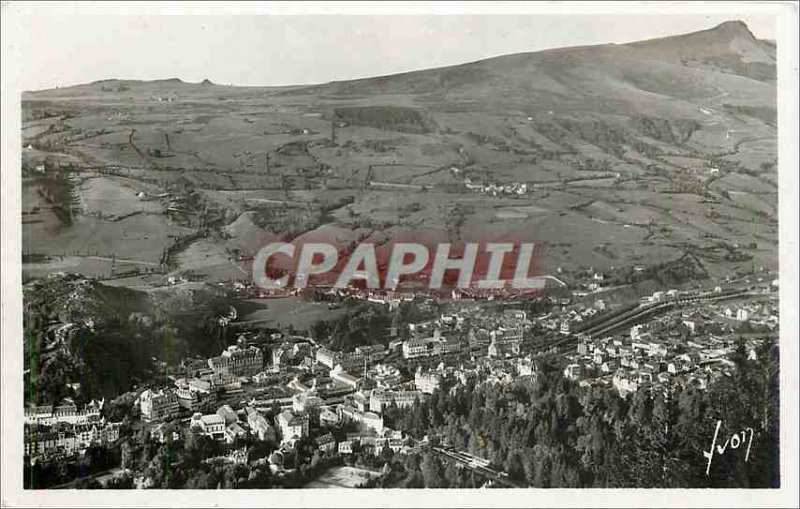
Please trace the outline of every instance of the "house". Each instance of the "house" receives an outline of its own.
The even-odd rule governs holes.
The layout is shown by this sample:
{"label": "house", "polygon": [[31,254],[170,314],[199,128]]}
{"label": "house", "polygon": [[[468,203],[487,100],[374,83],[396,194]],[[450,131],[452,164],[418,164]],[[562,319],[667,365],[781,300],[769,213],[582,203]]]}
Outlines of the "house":
{"label": "house", "polygon": [[151,439],[155,440],[162,444],[166,443],[170,440],[177,441],[181,438],[178,432],[173,430],[170,434],[166,428],[165,423],[161,423],[156,426],[150,430],[150,435]]}
{"label": "house", "polygon": [[193,413],[200,409],[200,399],[197,393],[187,388],[177,388],[176,393],[179,406]]}
{"label": "house", "polygon": [[535,363],[532,358],[528,357],[518,359],[516,365],[517,372],[518,376],[536,376],[536,367]]}
{"label": "house", "polygon": [[274,429],[260,413],[255,408],[248,406],[245,410],[247,417],[247,423],[252,433],[260,440],[265,440],[268,438],[274,438]]}
{"label": "house", "polygon": [[52,425],[59,422],[64,422],[72,424],[81,424],[94,421],[99,420],[101,411],[104,405],[104,400],[98,401],[93,400],[89,403],[80,411],[71,399],[65,399],[61,404],[55,407],[51,406],[46,406],[26,407],[24,410],[24,423],[30,425]]}
{"label": "house", "polygon": [[563,374],[567,378],[572,380],[576,380],[580,375],[580,365],[576,364],[569,364],[564,370]]}
{"label": "house", "polygon": [[321,428],[329,428],[338,425],[340,421],[340,415],[336,412],[327,407],[323,407],[320,412],[319,419]]}
{"label": "house", "polygon": [[234,443],[238,439],[242,439],[247,436],[247,432],[236,422],[230,424],[226,427],[224,432],[224,436],[226,443],[230,444]]}
{"label": "house", "polygon": [[349,387],[351,390],[355,390],[359,385],[361,383],[362,379],[351,374],[345,371],[344,370],[341,365],[337,365],[334,369],[330,371],[329,375],[331,379],[344,385]]}
{"label": "house", "polygon": [[613,387],[617,389],[620,395],[624,397],[626,395],[637,391],[639,387],[638,380],[633,379],[623,372],[618,371],[613,377],[612,380]]}
{"label": "house", "polygon": [[238,375],[216,372],[215,373],[205,376],[205,378],[211,385],[214,390],[220,388],[226,391],[235,391],[241,388],[241,381]]}
{"label": "house", "polygon": [[270,455],[268,460],[270,471],[274,474],[284,470],[284,453],[280,450],[276,450]]}
{"label": "house", "polygon": [[325,453],[331,453],[335,451],[337,446],[336,441],[332,434],[328,433],[315,439],[315,442],[319,451]]}
{"label": "house", "polygon": [[51,454],[57,450],[58,444],[59,434],[56,432],[49,431],[51,432],[41,432],[25,435],[24,440],[24,446],[25,454],[31,458]]}
{"label": "house", "polygon": [[359,391],[354,393],[350,399],[352,400],[352,404],[360,411],[364,412],[369,411],[370,407],[370,399],[363,391]]}
{"label": "house", "polygon": [[464,348],[464,346],[458,337],[446,337],[440,344],[441,354],[444,355],[459,354]]}
{"label": "house", "polygon": [[307,412],[317,412],[319,408],[323,403],[323,399],[315,395],[313,390],[310,392],[306,392],[295,394],[292,399],[293,410],[298,413]]}
{"label": "house", "polygon": [[355,422],[365,427],[373,430],[379,433],[383,432],[383,418],[377,414],[372,412],[362,412],[350,405],[341,405],[339,408],[342,420],[346,421]]}
{"label": "house", "polygon": [[219,356],[208,359],[208,365],[214,372],[228,375],[243,376],[252,375],[261,371],[263,367],[263,356],[260,349],[256,347],[241,349],[235,345],[231,345]]}
{"label": "house", "polygon": [[340,357],[339,353],[324,347],[319,347],[316,352],[315,357],[318,362],[327,366],[332,369],[338,362]]}
{"label": "house", "polygon": [[705,322],[701,316],[695,314],[688,318],[683,319],[682,324],[688,329],[690,333],[694,335],[702,331],[704,327]]}
{"label": "house", "polygon": [[263,371],[254,375],[251,379],[253,383],[260,385],[274,384],[280,381],[280,374],[272,371]]}
{"label": "house", "polygon": [[376,389],[372,391],[369,407],[371,411],[381,413],[385,407],[394,403],[400,408],[408,407],[413,405],[416,399],[422,399],[422,391],[392,391]]}
{"label": "house", "polygon": [[285,410],[276,417],[276,424],[281,433],[281,442],[282,444],[290,441],[308,436],[309,430],[309,415],[303,411],[303,413]]}
{"label": "house", "polygon": [[163,389],[157,392],[147,389],[141,395],[139,399],[141,413],[143,420],[150,422],[169,419],[177,416],[180,407],[177,396],[174,391]]}
{"label": "house", "polygon": [[225,420],[226,427],[227,426],[233,423],[237,423],[239,420],[237,413],[233,410],[231,406],[226,404],[219,408],[216,413]]}
{"label": "house", "polygon": [[228,462],[239,465],[248,465],[249,452],[247,448],[243,448],[232,451],[228,454],[226,458]]}
{"label": "house", "polygon": [[338,443],[338,454],[353,454],[353,448],[354,442],[351,440],[346,440]]}
{"label": "house", "polygon": [[420,366],[415,373],[415,387],[422,393],[432,394],[437,389],[441,386],[442,376],[438,373],[429,371],[423,372]]}
{"label": "house", "polygon": [[441,345],[442,341],[440,337],[435,336],[419,339],[410,339],[404,342],[402,346],[403,357],[406,359],[411,359],[439,355],[441,352]]}
{"label": "house", "polygon": [[192,379],[189,383],[189,389],[201,395],[206,394],[210,394],[213,392],[213,388],[210,382],[206,380],[198,379]]}
{"label": "house", "polygon": [[24,407],[24,424],[29,425],[51,425],[55,423],[53,416],[53,406],[33,406],[33,407]]}
{"label": "house", "polygon": [[492,358],[505,357],[519,354],[523,336],[523,331],[521,326],[508,328],[502,327],[490,333],[491,341],[488,350],[488,355]]}
{"label": "house", "polygon": [[215,438],[220,438],[224,436],[226,427],[224,418],[216,414],[203,415],[199,413],[195,413],[192,417],[190,423],[190,428],[198,430],[202,434]]}
{"label": "house", "polygon": [[105,443],[112,443],[117,441],[119,437],[121,422],[116,423],[108,423],[101,431],[101,441]]}
{"label": "house", "polygon": [[293,348],[291,344],[287,342],[283,344],[272,348],[272,366],[279,368],[291,364],[293,358]]}

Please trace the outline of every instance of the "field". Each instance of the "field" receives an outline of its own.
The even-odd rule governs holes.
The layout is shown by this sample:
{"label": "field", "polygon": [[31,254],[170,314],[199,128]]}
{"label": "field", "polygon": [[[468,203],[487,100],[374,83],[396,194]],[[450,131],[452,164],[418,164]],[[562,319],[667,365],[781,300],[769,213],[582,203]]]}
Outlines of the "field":
{"label": "field", "polygon": [[157,213],[154,207],[148,214],[138,213],[153,205],[142,206],[137,198],[111,182],[103,182],[98,179],[89,179],[92,185],[81,184],[78,189],[84,212],[76,214],[71,225],[62,224],[33,186],[23,185],[23,210],[31,212],[23,216],[23,253],[28,253],[59,256],[89,256],[112,257],[145,265],[158,264],[165,248],[172,243],[172,237],[186,233],[190,230],[171,222],[162,214]]}
{"label": "field", "polygon": [[[332,230],[349,239],[426,235],[441,239],[512,239],[540,244],[536,268],[542,271],[588,267],[607,268],[674,260],[689,250],[704,253],[723,242],[743,246],[755,242],[760,248],[740,255],[742,268],[756,264],[777,268],[777,186],[774,82],[755,75],[722,73],[710,66],[687,67],[668,47],[653,61],[650,47],[620,45],[512,55],[464,65],[392,76],[286,89],[186,83],[176,79],[147,82],[113,80],[23,95],[24,166],[47,160],[54,168],[71,164],[81,204],[73,226],[60,225],[37,194],[26,190],[23,197],[25,253],[48,255],[93,255],[159,263],[167,250],[170,273],[191,273],[219,281],[248,278],[239,267],[269,240],[325,238]],[[703,261],[714,274],[731,271],[731,261],[710,257]],[[72,260],[51,266],[104,273],[108,269],[87,267]],[[498,192],[499,186],[527,185],[524,194]],[[733,33],[746,44],[759,45],[748,33]],[[723,42],[714,51],[731,51]],[[722,30],[720,41],[732,35]]]}
{"label": "field", "polygon": [[311,302],[292,297],[281,297],[283,298],[259,299],[249,299],[243,303],[242,308],[246,310],[238,321],[263,326],[277,327],[278,324],[285,327],[292,326],[298,330],[306,330],[314,323],[322,319],[333,319],[344,314],[345,309],[330,309],[326,303]]}
{"label": "field", "polygon": [[320,477],[304,486],[306,488],[354,488],[373,477],[377,476],[377,473],[368,470],[355,467],[345,466],[334,467],[324,472]]}
{"label": "field", "polygon": [[163,208],[156,200],[140,198],[136,195],[144,189],[150,190],[151,186],[146,186],[134,180],[115,177],[89,176],[81,181],[78,188],[80,196],[80,201],[84,214],[111,220],[115,220],[138,213],[163,214]]}

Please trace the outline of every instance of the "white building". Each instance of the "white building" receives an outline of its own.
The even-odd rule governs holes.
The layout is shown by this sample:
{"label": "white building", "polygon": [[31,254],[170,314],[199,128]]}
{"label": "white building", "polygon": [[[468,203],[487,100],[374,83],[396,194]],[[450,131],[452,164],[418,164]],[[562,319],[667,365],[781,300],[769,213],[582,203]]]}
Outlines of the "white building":
{"label": "white building", "polygon": [[309,416],[305,413],[297,413],[289,410],[285,410],[276,417],[276,423],[281,432],[281,443],[283,444],[301,438],[308,436],[309,430]]}
{"label": "white building", "polygon": [[420,366],[415,373],[415,385],[418,390],[423,393],[431,394],[441,386],[442,376],[438,373],[429,371],[423,372]]}
{"label": "white building", "polygon": [[24,410],[24,423],[30,425],[52,425],[58,422],[64,422],[72,424],[81,424],[96,420],[100,418],[101,411],[104,405],[104,400],[97,401],[93,400],[85,406],[82,410],[78,410],[75,404],[70,400],[66,400],[66,403],[55,407],[49,406],[26,407]]}
{"label": "white building", "polygon": [[140,397],[140,408],[143,420],[148,421],[154,421],[170,419],[178,415],[180,405],[177,396],[174,391],[163,389],[157,392],[148,389],[143,392]]}
{"label": "white building", "polygon": [[410,359],[438,355],[441,353],[441,345],[442,341],[440,337],[437,336],[419,339],[410,339],[404,342],[402,346],[403,357],[406,359]]}
{"label": "white building", "polygon": [[393,402],[400,408],[413,406],[415,400],[422,398],[422,391],[386,391],[377,389],[372,391],[369,408],[374,412],[381,413],[385,407],[390,406]]}
{"label": "white building", "polygon": [[190,427],[197,430],[203,434],[215,438],[220,438],[225,434],[226,424],[224,418],[217,414],[202,415],[196,412],[192,417]]}
{"label": "white building", "polygon": [[564,370],[563,374],[567,378],[572,380],[576,380],[580,375],[580,364],[569,364]]}
{"label": "white building", "polygon": [[263,366],[263,356],[261,350],[256,347],[241,349],[237,346],[233,345],[224,350],[221,356],[215,357],[208,359],[208,365],[214,372],[229,375],[243,376],[256,374],[262,370]]}

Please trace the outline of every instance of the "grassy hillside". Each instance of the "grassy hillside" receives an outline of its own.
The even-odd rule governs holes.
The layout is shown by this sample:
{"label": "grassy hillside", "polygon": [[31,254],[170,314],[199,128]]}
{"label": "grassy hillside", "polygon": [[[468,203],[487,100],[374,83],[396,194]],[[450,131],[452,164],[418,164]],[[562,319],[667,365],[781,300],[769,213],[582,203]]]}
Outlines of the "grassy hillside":
{"label": "grassy hillside", "polygon": [[[657,265],[697,252],[711,275],[723,275],[754,266],[777,267],[777,160],[775,46],[755,39],[743,23],[730,21],[710,30],[630,44],[576,47],[510,55],[448,67],[342,82],[281,88],[235,87],[168,80],[145,82],[115,80],[23,94],[25,161],[44,157],[74,158],[150,195],[172,193],[158,202],[163,215],[151,211],[121,219],[77,214],[74,227],[45,227],[34,213],[22,229],[28,256],[63,255],[63,245],[110,257],[119,249],[143,271],[158,271],[159,254],[166,249],[178,272],[200,274],[212,280],[250,279],[239,257],[251,255],[272,235],[312,237],[330,231],[371,232],[376,238],[418,232],[447,238],[514,238],[541,244],[537,268],[544,273],[563,268]],[[526,194],[469,191],[477,185],[508,186],[526,184]],[[79,189],[87,210],[98,200],[90,193],[111,187],[106,181]],[[135,193],[127,193],[124,210],[143,209]],[[723,242],[736,252],[729,256],[714,255]]]}

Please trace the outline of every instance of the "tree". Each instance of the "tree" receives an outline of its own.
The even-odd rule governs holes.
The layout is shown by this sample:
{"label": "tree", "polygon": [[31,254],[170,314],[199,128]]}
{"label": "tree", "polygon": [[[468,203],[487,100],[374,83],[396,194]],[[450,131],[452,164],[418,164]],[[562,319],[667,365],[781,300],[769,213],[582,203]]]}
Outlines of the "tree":
{"label": "tree", "polygon": [[431,453],[424,453],[421,467],[424,485],[428,488],[442,488],[447,487],[445,481],[443,473],[442,466],[436,457]]}

